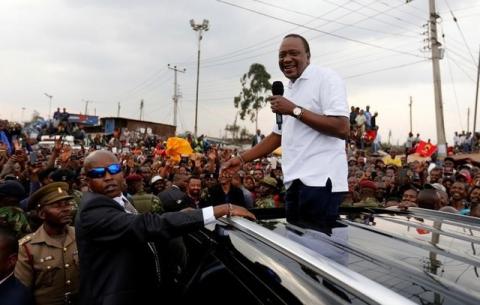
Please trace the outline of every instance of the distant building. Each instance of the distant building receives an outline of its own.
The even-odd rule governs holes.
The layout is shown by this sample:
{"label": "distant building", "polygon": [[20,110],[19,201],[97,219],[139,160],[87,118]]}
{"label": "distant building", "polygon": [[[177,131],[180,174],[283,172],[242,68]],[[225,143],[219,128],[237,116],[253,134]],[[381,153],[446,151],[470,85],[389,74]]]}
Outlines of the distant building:
{"label": "distant building", "polygon": [[176,126],[166,124],[151,122],[119,117],[101,117],[100,121],[106,135],[111,135],[116,129],[120,129],[127,128],[131,131],[140,131],[150,133],[161,136],[168,137],[175,136],[176,130]]}

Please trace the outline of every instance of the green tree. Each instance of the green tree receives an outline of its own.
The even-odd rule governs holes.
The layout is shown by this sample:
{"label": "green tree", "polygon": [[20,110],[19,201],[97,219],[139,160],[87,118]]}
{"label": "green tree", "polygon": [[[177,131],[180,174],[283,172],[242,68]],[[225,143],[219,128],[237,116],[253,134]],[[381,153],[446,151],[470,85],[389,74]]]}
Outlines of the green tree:
{"label": "green tree", "polygon": [[255,129],[258,129],[258,112],[266,103],[266,93],[271,90],[271,84],[269,81],[271,77],[262,64],[254,63],[250,67],[248,72],[244,74],[240,80],[241,81],[242,89],[239,95],[234,98],[234,106],[239,109],[240,118],[244,120],[246,115],[249,115],[252,122],[255,121]]}

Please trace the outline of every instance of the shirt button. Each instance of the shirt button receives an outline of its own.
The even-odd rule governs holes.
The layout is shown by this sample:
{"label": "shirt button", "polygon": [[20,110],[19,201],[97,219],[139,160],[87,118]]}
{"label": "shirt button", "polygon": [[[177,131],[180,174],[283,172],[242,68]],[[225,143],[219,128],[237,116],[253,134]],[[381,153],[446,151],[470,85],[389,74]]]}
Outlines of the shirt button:
{"label": "shirt button", "polygon": [[63,247],[63,251],[66,252],[67,250],[66,246],[64,249]]}
{"label": "shirt button", "polygon": [[66,282],[67,285],[70,285],[71,283],[70,279],[69,281],[68,279]]}
{"label": "shirt button", "polygon": [[67,264],[65,264],[65,268],[68,268],[70,266],[67,262]]}

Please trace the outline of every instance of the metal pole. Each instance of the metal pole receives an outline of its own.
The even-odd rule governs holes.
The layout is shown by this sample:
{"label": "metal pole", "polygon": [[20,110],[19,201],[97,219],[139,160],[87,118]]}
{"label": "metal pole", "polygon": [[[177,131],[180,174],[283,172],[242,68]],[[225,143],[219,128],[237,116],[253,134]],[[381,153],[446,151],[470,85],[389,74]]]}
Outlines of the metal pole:
{"label": "metal pole", "polygon": [[410,97],[409,109],[410,111],[410,132],[411,134],[413,129],[412,124],[412,108],[413,100],[411,95]]}
{"label": "metal pole", "polygon": [[194,31],[198,31],[198,43],[197,64],[197,69],[196,90],[195,112],[194,132],[194,136],[197,137],[198,127],[198,104],[199,86],[199,82],[200,60],[200,48],[202,37],[203,30],[204,31],[208,31],[209,29],[209,21],[205,19],[203,20],[202,24],[195,24],[194,20],[192,19],[191,18],[190,23],[191,26]]}
{"label": "metal pole", "polygon": [[477,71],[477,81],[476,90],[475,101],[474,114],[474,118],[473,129],[472,131],[474,135],[476,131],[476,127],[477,109],[478,100],[479,90],[480,72],[480,49],[479,52],[479,57]]}
{"label": "metal pole", "polygon": [[45,96],[49,98],[49,107],[48,118],[50,121],[51,117],[51,112],[52,100],[53,96],[46,93],[44,93]]}
{"label": "metal pole", "polygon": [[467,133],[469,132],[469,128],[470,116],[470,109],[468,106],[467,111]]}
{"label": "metal pole", "polygon": [[117,117],[120,117],[120,110],[121,106],[119,101],[118,103],[117,110]]}
{"label": "metal pole", "polygon": [[87,115],[88,109],[88,105],[89,101],[87,99],[85,102],[85,110],[84,114]]}
{"label": "metal pole", "polygon": [[436,122],[437,139],[438,155],[440,157],[445,157],[447,152],[445,131],[442,99],[441,80],[439,61],[441,57],[439,46],[441,45],[437,38],[437,20],[440,16],[436,13],[435,4],[435,0],[429,0],[429,10],[430,16],[429,20],[430,24],[430,33],[432,56],[433,77],[434,83],[435,106]]}
{"label": "metal pole", "polygon": [[[178,104],[178,100],[179,94],[178,96],[177,81],[177,72],[185,73],[186,69],[181,70],[177,69],[177,66],[171,67],[169,63],[168,65],[168,68],[174,71],[174,92],[173,96],[174,108],[173,125],[176,126],[177,126],[177,120]],[[198,91],[198,82],[197,84],[197,93]],[[198,92],[197,94],[197,102],[198,100]]]}
{"label": "metal pole", "polygon": [[196,88],[196,92],[195,111],[194,132],[195,139],[197,137],[198,125],[198,103],[199,85],[199,81],[200,61],[200,44],[202,37],[202,32],[201,28],[198,32],[198,44],[197,63],[197,71]]}

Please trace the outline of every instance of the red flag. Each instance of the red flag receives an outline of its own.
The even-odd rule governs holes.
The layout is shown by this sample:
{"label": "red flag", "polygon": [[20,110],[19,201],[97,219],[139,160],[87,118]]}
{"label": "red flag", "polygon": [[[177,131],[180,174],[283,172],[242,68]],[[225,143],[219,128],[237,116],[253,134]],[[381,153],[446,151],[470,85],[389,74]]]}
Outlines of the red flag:
{"label": "red flag", "polygon": [[373,142],[373,141],[376,137],[377,131],[375,130],[368,130],[367,132],[366,130],[364,137],[367,142]]}
{"label": "red flag", "polygon": [[420,141],[417,145],[416,151],[414,151],[420,155],[420,156],[425,157],[429,157],[434,153],[436,152],[437,148],[437,146],[431,143],[428,143],[424,141]]}

